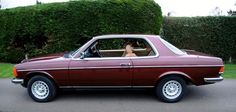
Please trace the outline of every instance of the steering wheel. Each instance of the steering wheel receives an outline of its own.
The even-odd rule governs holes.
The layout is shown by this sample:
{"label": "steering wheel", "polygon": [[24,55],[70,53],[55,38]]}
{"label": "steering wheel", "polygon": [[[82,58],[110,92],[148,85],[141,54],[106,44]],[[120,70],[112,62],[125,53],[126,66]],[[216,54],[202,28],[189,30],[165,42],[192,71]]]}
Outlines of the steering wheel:
{"label": "steering wheel", "polygon": [[97,55],[95,56],[101,57],[101,55],[99,51],[95,45],[94,48],[95,52],[93,52]]}

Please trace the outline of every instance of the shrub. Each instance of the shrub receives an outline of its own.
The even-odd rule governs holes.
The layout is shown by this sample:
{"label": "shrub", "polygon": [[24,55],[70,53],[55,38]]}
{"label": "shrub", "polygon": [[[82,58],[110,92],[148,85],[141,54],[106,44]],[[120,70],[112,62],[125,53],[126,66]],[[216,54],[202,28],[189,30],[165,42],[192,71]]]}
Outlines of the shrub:
{"label": "shrub", "polygon": [[161,34],[163,38],[164,38],[172,43],[178,47],[184,49],[191,49],[206,53],[223,58],[225,61],[229,59],[230,56],[234,58],[236,58],[236,25],[236,17],[231,16],[233,17],[165,17],[163,21],[163,26]]}
{"label": "shrub", "polygon": [[12,9],[0,10],[0,61],[11,62],[17,62],[21,61],[26,53],[31,57],[33,56],[52,53],[67,51],[79,48],[83,44],[92,37],[97,35],[110,34],[138,33],[147,34],[159,34],[159,31],[162,21],[161,7],[152,0],[81,0],[79,1],[74,1],[62,3],[42,4],[33,6],[16,8]]}

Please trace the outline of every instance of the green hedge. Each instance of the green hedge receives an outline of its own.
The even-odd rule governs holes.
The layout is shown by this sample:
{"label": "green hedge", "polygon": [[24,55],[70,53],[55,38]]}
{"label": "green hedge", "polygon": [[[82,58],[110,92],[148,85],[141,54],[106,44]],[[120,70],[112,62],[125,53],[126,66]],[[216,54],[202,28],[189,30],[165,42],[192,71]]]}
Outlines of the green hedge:
{"label": "green hedge", "polygon": [[81,0],[79,1],[75,1],[60,3],[45,4],[27,7],[23,7],[11,9],[0,10],[0,62],[17,62],[21,61],[26,53],[31,57],[40,55],[73,50],[79,47],[92,37],[97,35],[110,34],[138,33],[143,34],[159,34],[162,21],[161,7],[152,0]]}
{"label": "green hedge", "polygon": [[175,45],[180,48],[185,49],[190,49],[202,52],[223,58],[227,62],[230,56],[236,59],[236,17],[231,16],[233,17],[164,17],[163,24],[162,33],[161,31],[161,36]]}

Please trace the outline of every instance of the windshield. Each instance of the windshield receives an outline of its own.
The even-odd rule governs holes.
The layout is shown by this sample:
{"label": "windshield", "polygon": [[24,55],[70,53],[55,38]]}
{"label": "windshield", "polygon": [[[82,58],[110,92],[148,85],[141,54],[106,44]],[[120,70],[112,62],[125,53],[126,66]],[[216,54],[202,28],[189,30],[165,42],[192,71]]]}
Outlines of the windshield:
{"label": "windshield", "polygon": [[184,55],[188,53],[184,52],[173,45],[161,38],[160,37],[161,42],[168,48],[176,54],[180,55]]}
{"label": "windshield", "polygon": [[72,57],[76,54],[78,54],[76,53],[80,51],[80,48],[71,52],[70,53],[70,54]]}

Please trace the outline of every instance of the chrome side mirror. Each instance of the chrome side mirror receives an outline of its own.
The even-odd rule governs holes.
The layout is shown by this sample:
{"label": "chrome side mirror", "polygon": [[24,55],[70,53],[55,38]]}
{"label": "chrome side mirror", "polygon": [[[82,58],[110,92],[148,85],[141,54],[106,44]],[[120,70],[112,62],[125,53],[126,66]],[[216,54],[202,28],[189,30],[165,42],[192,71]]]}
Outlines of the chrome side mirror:
{"label": "chrome side mirror", "polygon": [[85,52],[80,52],[80,59],[84,59],[85,57]]}

